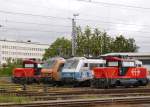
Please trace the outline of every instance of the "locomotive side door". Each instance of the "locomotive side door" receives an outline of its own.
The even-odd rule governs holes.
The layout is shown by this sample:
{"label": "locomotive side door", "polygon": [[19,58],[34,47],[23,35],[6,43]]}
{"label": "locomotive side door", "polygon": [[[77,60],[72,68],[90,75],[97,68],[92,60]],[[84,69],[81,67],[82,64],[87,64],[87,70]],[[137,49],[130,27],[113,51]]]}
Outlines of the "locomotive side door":
{"label": "locomotive side door", "polygon": [[64,66],[64,62],[60,61],[59,62],[56,68],[55,75],[53,78],[58,81],[59,81],[61,77],[60,74]]}
{"label": "locomotive side door", "polygon": [[135,67],[135,62],[133,61],[124,61],[120,62],[120,76],[125,76],[128,71],[129,68],[131,67]]}
{"label": "locomotive side door", "polygon": [[81,74],[81,79],[83,80],[87,79],[88,75],[89,67],[89,63],[87,63],[83,62],[81,66],[79,71]]}
{"label": "locomotive side door", "polygon": [[37,63],[34,64],[35,74],[36,76],[41,74],[42,65]]}

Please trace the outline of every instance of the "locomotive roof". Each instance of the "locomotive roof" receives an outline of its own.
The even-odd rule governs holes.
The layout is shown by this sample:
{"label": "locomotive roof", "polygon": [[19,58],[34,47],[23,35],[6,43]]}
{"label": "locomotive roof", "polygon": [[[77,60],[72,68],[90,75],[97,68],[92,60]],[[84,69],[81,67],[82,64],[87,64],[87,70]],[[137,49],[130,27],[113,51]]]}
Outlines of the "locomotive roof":
{"label": "locomotive roof", "polygon": [[43,62],[33,60],[27,59],[29,60],[23,60],[23,63],[32,63],[37,64],[41,64]]}
{"label": "locomotive roof", "polygon": [[134,61],[136,60],[130,59],[126,59],[117,57],[107,56],[103,58],[108,61]]}
{"label": "locomotive roof", "polygon": [[67,59],[70,60],[70,59],[73,60],[78,60],[87,59],[84,57],[75,57]]}
{"label": "locomotive roof", "polygon": [[84,61],[88,63],[106,63],[106,60],[100,59],[85,59]]}
{"label": "locomotive roof", "polygon": [[102,59],[88,59],[84,57],[74,57],[66,60],[83,60],[84,62],[91,63],[105,63],[106,61]]}
{"label": "locomotive roof", "polygon": [[52,57],[54,58],[50,58],[45,61],[56,60],[66,60],[64,58],[60,57]]}

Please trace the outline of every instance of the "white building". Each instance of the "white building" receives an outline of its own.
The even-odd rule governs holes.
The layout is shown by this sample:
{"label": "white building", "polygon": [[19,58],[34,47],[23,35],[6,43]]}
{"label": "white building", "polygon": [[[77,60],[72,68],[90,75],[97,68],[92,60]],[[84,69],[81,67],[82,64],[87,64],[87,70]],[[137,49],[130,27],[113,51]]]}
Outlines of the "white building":
{"label": "white building", "polygon": [[43,55],[45,51],[45,49],[46,49],[50,46],[47,44],[43,44],[31,42],[29,41],[30,42],[14,41],[4,40],[0,40],[0,64],[5,63],[6,63],[6,62],[9,58],[13,60],[17,59],[21,59],[34,58],[40,60],[41,60]]}

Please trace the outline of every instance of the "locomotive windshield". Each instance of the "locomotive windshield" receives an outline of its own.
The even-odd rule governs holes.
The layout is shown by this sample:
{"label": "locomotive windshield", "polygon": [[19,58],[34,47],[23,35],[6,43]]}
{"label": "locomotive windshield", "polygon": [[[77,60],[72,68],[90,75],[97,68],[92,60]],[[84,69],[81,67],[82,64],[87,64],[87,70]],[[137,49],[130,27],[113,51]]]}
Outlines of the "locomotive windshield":
{"label": "locomotive windshield", "polygon": [[27,68],[34,68],[34,64],[25,64],[24,67]]}
{"label": "locomotive windshield", "polygon": [[75,69],[77,67],[79,60],[67,60],[64,66],[64,68],[71,69]]}
{"label": "locomotive windshield", "polygon": [[118,62],[119,61],[116,61],[112,62],[107,62],[107,65],[110,67],[115,67],[119,65]]}
{"label": "locomotive windshield", "polygon": [[45,63],[43,65],[44,68],[52,68],[56,61],[54,60],[50,60]]}
{"label": "locomotive windshield", "polygon": [[122,67],[135,67],[135,62],[131,61],[133,62],[125,61],[123,61],[122,63]]}
{"label": "locomotive windshield", "polygon": [[24,67],[27,68],[33,68],[37,67],[38,68],[42,68],[42,64],[24,64]]}
{"label": "locomotive windshield", "polygon": [[[121,62],[123,64],[120,66],[125,67],[135,67],[135,62],[133,61],[125,61]],[[115,67],[119,66],[119,62],[117,61],[113,61],[115,62],[107,62],[107,66],[111,67]]]}
{"label": "locomotive windshield", "polygon": [[43,67],[42,64],[38,64],[37,66],[38,68],[42,68]]}

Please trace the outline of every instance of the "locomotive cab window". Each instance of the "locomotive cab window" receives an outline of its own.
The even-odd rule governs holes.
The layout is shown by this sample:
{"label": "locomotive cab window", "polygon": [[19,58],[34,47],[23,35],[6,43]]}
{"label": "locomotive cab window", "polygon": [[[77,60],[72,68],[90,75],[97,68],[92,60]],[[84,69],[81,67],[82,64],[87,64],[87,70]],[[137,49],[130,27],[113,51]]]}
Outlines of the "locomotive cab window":
{"label": "locomotive cab window", "polygon": [[116,60],[115,62],[107,62],[107,66],[110,67],[115,67],[119,66],[119,64]]}
{"label": "locomotive cab window", "polygon": [[64,66],[65,69],[74,69],[78,66],[79,60],[67,60]]}
{"label": "locomotive cab window", "polygon": [[98,68],[99,67],[105,67],[107,65],[105,64],[99,64]]}
{"label": "locomotive cab window", "polygon": [[34,64],[24,64],[24,67],[27,68],[34,68]]}
{"label": "locomotive cab window", "polygon": [[55,60],[49,60],[51,61],[47,61],[47,63],[44,63],[43,66],[45,68],[52,68],[53,66],[56,62]]}
{"label": "locomotive cab window", "polygon": [[84,67],[88,67],[88,63],[84,63]]}
{"label": "locomotive cab window", "polygon": [[93,70],[93,68],[98,67],[103,67],[104,65],[105,64],[94,63],[90,63],[89,66],[90,70]]}
{"label": "locomotive cab window", "polygon": [[119,72],[120,76],[122,76],[126,75],[126,74],[128,70],[128,68],[133,67],[135,67],[135,62],[133,61],[123,61],[122,63],[122,67],[120,69],[120,74]]}
{"label": "locomotive cab window", "polygon": [[83,72],[84,71],[87,71],[89,68],[88,63],[84,63],[82,67],[79,69]]}
{"label": "locomotive cab window", "polygon": [[42,65],[41,64],[37,64],[37,65],[38,68],[42,68]]}
{"label": "locomotive cab window", "polygon": [[133,62],[125,61],[123,62],[122,63],[122,67],[135,67],[135,62],[131,61]]}
{"label": "locomotive cab window", "polygon": [[64,66],[64,63],[62,63],[59,65],[58,72],[61,72]]}

